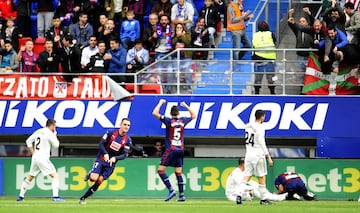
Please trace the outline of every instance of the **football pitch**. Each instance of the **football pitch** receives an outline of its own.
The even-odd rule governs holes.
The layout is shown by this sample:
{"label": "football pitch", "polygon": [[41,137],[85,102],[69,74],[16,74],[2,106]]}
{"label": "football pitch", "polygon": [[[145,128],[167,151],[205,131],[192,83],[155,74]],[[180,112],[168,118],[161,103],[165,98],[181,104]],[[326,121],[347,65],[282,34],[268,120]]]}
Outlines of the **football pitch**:
{"label": "football pitch", "polygon": [[122,213],[169,213],[174,212],[197,213],[225,213],[240,212],[249,213],[253,212],[272,213],[282,212],[301,213],[307,213],[312,212],[317,213],[360,212],[360,202],[354,201],[289,201],[277,202],[273,205],[260,205],[258,200],[245,202],[241,205],[237,205],[233,202],[228,201],[224,199],[189,199],[185,202],[177,202],[175,198],[167,203],[160,199],[131,199],[113,198],[101,199],[91,198],[87,199],[87,204],[83,205],[78,204],[78,199],[72,198],[67,198],[65,202],[53,202],[48,198],[33,198],[29,197],[22,202],[17,202],[15,197],[0,197],[0,213],[7,213],[27,212],[32,213],[42,212],[51,213],[87,213],[91,212]]}

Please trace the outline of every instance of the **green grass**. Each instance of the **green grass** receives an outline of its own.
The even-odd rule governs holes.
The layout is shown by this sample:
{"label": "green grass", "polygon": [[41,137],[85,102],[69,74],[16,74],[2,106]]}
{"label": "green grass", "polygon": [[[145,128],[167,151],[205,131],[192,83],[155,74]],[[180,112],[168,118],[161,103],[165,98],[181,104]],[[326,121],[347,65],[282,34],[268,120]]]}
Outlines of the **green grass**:
{"label": "green grass", "polygon": [[16,212],[30,213],[44,212],[49,213],[95,213],[99,212],[110,213],[139,213],[143,212],[150,213],[172,213],[176,212],[195,213],[230,213],[234,212],[238,213],[243,212],[243,213],[260,212],[265,213],[280,212],[303,213],[307,213],[311,212],[318,213],[360,212],[360,202],[354,201],[289,201],[277,202],[273,205],[268,206],[260,205],[258,200],[246,202],[242,205],[238,205],[224,199],[189,199],[185,202],[176,202],[176,199],[166,202],[159,199],[124,199],[120,198],[106,199],[98,199],[94,198],[87,199],[87,205],[82,205],[78,204],[78,199],[73,198],[69,198],[63,203],[54,203],[48,198],[34,198],[28,197],[22,202],[16,202],[16,197],[0,197],[0,213],[18,213]]}

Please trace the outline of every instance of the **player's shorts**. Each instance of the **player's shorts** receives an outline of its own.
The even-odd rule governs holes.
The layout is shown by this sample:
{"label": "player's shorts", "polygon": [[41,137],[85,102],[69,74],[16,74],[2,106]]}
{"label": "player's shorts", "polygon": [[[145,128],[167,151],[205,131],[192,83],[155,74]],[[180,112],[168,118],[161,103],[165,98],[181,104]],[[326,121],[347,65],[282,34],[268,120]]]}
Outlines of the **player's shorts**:
{"label": "player's shorts", "polygon": [[182,150],[172,150],[166,149],[162,156],[160,163],[160,165],[165,166],[178,167],[182,167],[183,165],[184,151]]}
{"label": "player's shorts", "polygon": [[285,184],[286,191],[289,193],[289,196],[294,195],[292,194],[296,193],[301,196],[306,196],[307,194],[307,189],[304,182],[302,180],[294,179],[290,179],[292,180]]}
{"label": "player's shorts", "polygon": [[31,163],[29,174],[29,175],[34,176],[39,175],[37,174],[41,171],[44,176],[46,176],[50,174],[56,173],[56,170],[54,166],[51,162],[49,158],[33,157]]}
{"label": "player's shorts", "polygon": [[98,175],[102,176],[105,180],[109,178],[113,172],[114,168],[115,168],[115,164],[114,163],[111,167],[109,163],[98,159],[96,159],[90,172],[91,173],[100,174]]}
{"label": "player's shorts", "polygon": [[245,166],[244,175],[247,176],[252,176],[254,175],[259,177],[266,176],[267,174],[267,169],[265,157],[251,156],[246,156],[245,159],[244,168]]}

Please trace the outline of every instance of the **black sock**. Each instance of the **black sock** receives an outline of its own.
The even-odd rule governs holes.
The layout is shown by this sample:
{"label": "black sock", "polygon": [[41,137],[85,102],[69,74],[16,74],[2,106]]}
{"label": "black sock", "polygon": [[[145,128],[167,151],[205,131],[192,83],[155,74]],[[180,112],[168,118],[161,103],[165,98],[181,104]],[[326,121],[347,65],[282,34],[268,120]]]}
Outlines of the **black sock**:
{"label": "black sock", "polygon": [[97,190],[99,186],[99,184],[95,182],[93,186],[90,187],[87,191],[80,199],[85,199],[92,195],[96,190],[97,192]]}

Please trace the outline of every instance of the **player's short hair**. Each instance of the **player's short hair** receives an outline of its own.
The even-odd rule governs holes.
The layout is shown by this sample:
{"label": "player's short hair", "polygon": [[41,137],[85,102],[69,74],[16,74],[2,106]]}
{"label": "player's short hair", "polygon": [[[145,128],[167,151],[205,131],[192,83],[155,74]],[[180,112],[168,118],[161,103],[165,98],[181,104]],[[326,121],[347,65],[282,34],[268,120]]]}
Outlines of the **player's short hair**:
{"label": "player's short hair", "polygon": [[128,118],[124,118],[121,120],[121,124],[125,121],[129,121],[130,123],[130,119]]}
{"label": "player's short hair", "polygon": [[178,116],[179,114],[179,110],[178,106],[175,105],[171,107],[170,115],[173,116]]}
{"label": "player's short hair", "polygon": [[238,165],[239,165],[243,164],[245,159],[242,157],[241,156],[238,160]]}
{"label": "player's short hair", "polygon": [[52,125],[56,124],[56,120],[55,120],[51,118],[49,118],[46,122],[46,127],[52,126]]}
{"label": "player's short hair", "polygon": [[256,110],[255,114],[255,118],[258,119],[259,119],[266,114],[265,113],[263,110],[259,109],[260,110]]}

